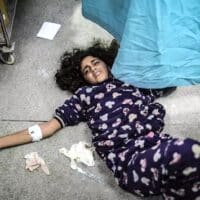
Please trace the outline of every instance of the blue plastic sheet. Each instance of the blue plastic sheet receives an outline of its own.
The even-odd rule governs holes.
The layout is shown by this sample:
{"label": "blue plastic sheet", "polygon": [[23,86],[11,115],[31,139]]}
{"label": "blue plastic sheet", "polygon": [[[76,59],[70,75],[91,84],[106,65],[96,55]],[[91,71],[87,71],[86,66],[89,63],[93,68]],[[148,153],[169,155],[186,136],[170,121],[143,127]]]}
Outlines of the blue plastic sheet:
{"label": "blue plastic sheet", "polygon": [[200,1],[198,0],[142,0],[103,0],[99,1],[89,0],[82,0],[82,10],[85,17],[100,25],[114,36],[120,42],[120,48],[114,64],[112,70],[115,77],[139,87],[148,88],[161,88],[165,87],[198,84],[200,83]]}

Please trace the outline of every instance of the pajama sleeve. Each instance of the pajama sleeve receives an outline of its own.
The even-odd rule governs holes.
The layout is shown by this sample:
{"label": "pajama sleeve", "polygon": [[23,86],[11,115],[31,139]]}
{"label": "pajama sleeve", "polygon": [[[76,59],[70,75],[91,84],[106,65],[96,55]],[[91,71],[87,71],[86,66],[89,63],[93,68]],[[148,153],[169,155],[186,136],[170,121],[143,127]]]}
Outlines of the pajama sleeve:
{"label": "pajama sleeve", "polygon": [[83,102],[81,102],[80,96],[77,92],[77,94],[74,94],[71,98],[66,100],[62,106],[58,107],[55,111],[54,118],[56,118],[58,120],[62,127],[64,127],[70,125],[75,125],[79,123],[79,122],[86,121],[85,115]]}
{"label": "pajama sleeve", "polygon": [[145,89],[139,88],[140,92],[148,98],[150,102],[153,102],[155,99],[160,97],[169,95],[171,93],[176,90],[176,87],[167,87],[169,88],[157,89]]}

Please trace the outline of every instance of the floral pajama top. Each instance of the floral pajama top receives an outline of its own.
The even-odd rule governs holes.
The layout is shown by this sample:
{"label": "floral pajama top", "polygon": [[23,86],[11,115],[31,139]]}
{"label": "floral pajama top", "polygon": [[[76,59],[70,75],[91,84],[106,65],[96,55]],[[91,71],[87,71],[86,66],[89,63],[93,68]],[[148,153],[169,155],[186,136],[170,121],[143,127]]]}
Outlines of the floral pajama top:
{"label": "floral pajama top", "polygon": [[[73,96],[68,100],[65,101],[63,105],[57,108],[55,112],[55,118],[59,121],[62,126],[74,125],[82,121],[86,121],[89,127],[92,131],[92,142],[97,152],[102,159],[106,161],[107,165],[112,171],[119,185],[126,189],[127,182],[126,173],[128,164],[135,154],[153,146],[154,146],[160,137],[159,134],[162,130],[164,125],[163,119],[165,114],[165,111],[162,105],[154,102],[155,98],[161,96],[162,92],[140,89],[110,77],[109,79],[99,84],[91,86],[86,86],[77,90]],[[154,137],[154,141],[150,139]]]}

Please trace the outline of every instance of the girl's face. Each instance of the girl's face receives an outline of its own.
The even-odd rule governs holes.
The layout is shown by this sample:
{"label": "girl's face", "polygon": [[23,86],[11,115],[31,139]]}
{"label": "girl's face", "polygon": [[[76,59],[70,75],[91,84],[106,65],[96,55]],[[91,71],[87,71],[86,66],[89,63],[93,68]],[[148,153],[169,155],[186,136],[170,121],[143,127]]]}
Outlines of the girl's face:
{"label": "girl's face", "polygon": [[86,81],[92,84],[100,83],[107,79],[109,75],[107,66],[103,61],[96,57],[90,56],[86,56],[81,62],[81,72],[83,76]]}

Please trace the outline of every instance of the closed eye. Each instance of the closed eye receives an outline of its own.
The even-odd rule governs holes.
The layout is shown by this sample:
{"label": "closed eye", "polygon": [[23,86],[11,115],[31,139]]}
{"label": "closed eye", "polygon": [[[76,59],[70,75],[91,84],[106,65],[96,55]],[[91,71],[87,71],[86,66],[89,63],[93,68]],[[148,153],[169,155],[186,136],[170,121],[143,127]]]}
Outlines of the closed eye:
{"label": "closed eye", "polygon": [[96,58],[92,60],[91,59],[91,63],[94,65],[98,64],[100,62],[99,59]]}
{"label": "closed eye", "polygon": [[98,61],[96,61],[92,64],[96,65],[100,63],[101,62],[97,60]]}
{"label": "closed eye", "polygon": [[83,74],[86,75],[89,73],[89,66],[85,66],[85,68],[83,70]]}

